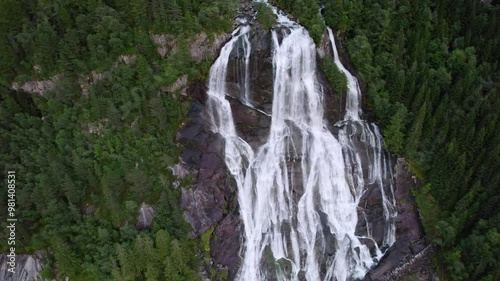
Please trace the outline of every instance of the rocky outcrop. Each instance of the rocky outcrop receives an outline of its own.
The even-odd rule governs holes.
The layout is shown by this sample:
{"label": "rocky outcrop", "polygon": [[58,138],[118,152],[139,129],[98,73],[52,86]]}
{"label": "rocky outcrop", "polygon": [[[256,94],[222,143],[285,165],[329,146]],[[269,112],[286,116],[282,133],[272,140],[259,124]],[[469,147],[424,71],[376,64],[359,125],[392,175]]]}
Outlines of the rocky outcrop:
{"label": "rocky outcrop", "polygon": [[178,51],[177,40],[175,40],[175,36],[170,34],[156,34],[150,33],[150,37],[153,42],[157,45],[157,50],[158,54],[162,57],[164,57],[168,54],[175,53]]}
{"label": "rocky outcrop", "polygon": [[137,56],[135,55],[120,55],[118,58],[116,64],[115,62],[115,66],[117,66],[117,64],[121,62],[126,64],[127,65],[132,64],[136,62]]}
{"label": "rocky outcrop", "polygon": [[155,214],[155,211],[152,206],[149,205],[143,202],[138,212],[136,227],[139,230],[143,230],[150,229],[152,224],[153,219]]}
{"label": "rocky outcrop", "polygon": [[[205,32],[201,32],[188,39],[188,46],[191,57],[194,61],[199,63],[201,61],[214,58],[223,44],[231,37],[230,33],[215,34],[212,39]],[[179,51],[180,43],[177,36],[170,34],[151,34],[150,35],[151,40],[157,45],[157,51],[160,56],[164,57],[168,55],[175,54]]]}
{"label": "rocky outcrop", "polygon": [[95,134],[102,137],[104,133],[104,129],[109,120],[108,118],[104,118],[100,120],[99,121],[99,122],[87,124],[87,132],[91,134]]}
{"label": "rocky outcrop", "polygon": [[328,57],[333,57],[332,49],[330,40],[327,32],[324,32],[321,39],[320,43],[316,46],[317,53],[320,59],[322,59]]}
{"label": "rocky outcrop", "polygon": [[7,264],[8,258],[6,254],[0,254],[0,280],[11,281],[46,281],[46,279],[41,279],[42,261],[45,255],[41,252],[36,252],[32,255],[17,255],[15,260],[16,264],[15,273],[9,272]]}
{"label": "rocky outcrop", "polygon": [[53,76],[48,79],[44,80],[36,80],[30,81],[23,83],[14,82],[11,87],[14,90],[19,91],[23,91],[29,93],[41,95],[43,95],[45,92],[54,90],[56,88],[57,82],[61,79],[62,75],[58,73],[58,75]]}
{"label": "rocky outcrop", "polygon": [[186,87],[187,89],[188,76],[186,75],[182,75],[184,76],[179,77],[173,84],[169,86],[164,88],[163,90],[167,92],[173,93],[174,92],[181,91],[185,96]]}
{"label": "rocky outcrop", "polygon": [[[177,139],[185,148],[181,155],[181,163],[175,168],[179,175],[189,176],[192,180],[190,187],[182,187],[181,207],[185,210],[184,216],[186,220],[192,227],[191,236],[196,237],[214,228],[210,244],[211,245],[209,254],[212,258],[212,263],[208,267],[212,266],[216,269],[227,268],[230,276],[235,276],[238,267],[239,257],[233,254],[239,251],[239,238],[241,234],[239,230],[239,220],[237,214],[237,205],[236,188],[228,174],[224,162],[223,153],[224,145],[221,137],[211,131],[204,112],[205,92],[206,88],[202,82],[198,81],[189,87],[189,93],[192,100],[189,115],[190,119],[177,134]],[[210,276],[210,272],[205,275]]]}
{"label": "rocky outcrop", "polygon": [[227,33],[217,34],[213,35],[213,40],[210,40],[209,36],[204,32],[202,32],[192,37],[189,43],[189,49],[191,57],[194,61],[199,63],[201,61],[214,58],[222,46],[226,41],[230,39],[231,34]]}
{"label": "rocky outcrop", "polygon": [[[61,80],[66,77],[62,74],[58,74],[44,80],[35,80],[29,81],[22,83],[14,82],[11,86],[12,89],[18,91],[23,91],[27,93],[33,94],[37,94],[43,96],[47,92],[55,90]],[[86,96],[89,94],[89,87],[99,81],[105,79],[105,74],[92,71],[90,75],[78,74],[77,82],[82,90],[82,94]],[[128,56],[122,55],[118,57],[118,58],[113,67],[117,67],[119,63],[131,64],[135,62],[136,58],[135,56]]]}

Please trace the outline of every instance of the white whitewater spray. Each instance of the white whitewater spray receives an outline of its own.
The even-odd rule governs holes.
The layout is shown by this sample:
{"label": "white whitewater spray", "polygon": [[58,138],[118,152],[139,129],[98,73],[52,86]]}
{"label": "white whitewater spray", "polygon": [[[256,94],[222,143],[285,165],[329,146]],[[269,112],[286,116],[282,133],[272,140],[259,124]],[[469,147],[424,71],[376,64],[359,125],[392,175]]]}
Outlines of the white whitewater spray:
{"label": "white whitewater spray", "polygon": [[[242,85],[240,87],[240,94],[239,96],[242,102],[246,105],[251,106],[250,85],[250,57],[251,53],[250,32],[245,32],[247,33],[242,34],[238,42],[234,47],[238,47],[237,58],[238,64],[235,70],[237,72],[235,76],[238,77]],[[248,21],[244,20],[241,20],[240,23],[246,25]]]}
{"label": "white whitewater spray", "polygon": [[244,99],[245,103],[250,104],[250,68],[250,64],[251,46],[249,38],[249,33],[247,33],[243,36],[244,62],[245,66],[244,87]]}
{"label": "white whitewater spray", "polygon": [[[377,126],[373,123],[370,124],[360,119],[360,115],[361,111],[360,106],[361,93],[358,81],[344,66],[340,60],[333,33],[331,28],[327,27],[329,37],[332,47],[334,55],[334,62],[338,68],[346,77],[348,89],[346,100],[346,111],[341,130],[339,132],[339,139],[343,148],[346,165],[352,172],[352,176],[349,176],[350,185],[360,188],[364,188],[365,184],[364,179],[368,179],[367,185],[375,185],[380,189],[382,197],[382,204],[384,212],[385,228],[383,244],[390,247],[395,241],[395,219],[397,215],[395,204],[395,200],[392,182],[392,167],[390,159],[383,149],[383,139]],[[362,167],[368,167],[367,176],[363,172]],[[377,248],[379,259],[382,254]],[[363,151],[365,154],[363,157],[358,153]],[[371,238],[369,231],[368,238]],[[364,162],[360,159],[366,159]],[[356,148],[356,141],[358,144]]]}
{"label": "white whitewater spray", "polygon": [[[360,127],[363,141],[370,144],[371,150],[359,150],[346,130],[342,130],[338,141],[327,128],[324,118],[322,90],[316,79],[316,57],[315,46],[307,31],[273,8],[277,16],[281,31],[272,31],[274,47],[273,59],[274,71],[273,101],[269,137],[261,147],[254,152],[249,144],[237,135],[231,107],[227,100],[226,75],[231,51],[238,46],[243,46],[246,64],[249,59],[249,26],[240,26],[233,33],[232,39],[222,48],[220,55],[211,68],[208,89],[207,109],[214,132],[219,133],[225,140],[225,161],[238,186],[238,197],[241,217],[244,224],[244,244],[242,248],[242,264],[236,280],[242,281],[297,280],[319,281],[344,280],[362,277],[374,263],[369,248],[361,243],[355,232],[358,221],[357,208],[367,180],[363,175],[362,162],[365,153],[376,168],[370,166],[368,182],[383,182],[387,175],[383,170],[390,165],[383,155],[381,138],[377,128]],[[359,87],[358,95],[349,107],[349,120],[359,120]],[[245,70],[243,103],[249,103],[250,90],[247,64]],[[269,270],[270,263],[275,269]]]}
{"label": "white whitewater spray", "polygon": [[344,120],[359,120],[361,112],[360,102],[361,96],[361,92],[357,78],[352,75],[344,66],[341,62],[339,56],[338,51],[336,47],[335,40],[331,28],[327,27],[329,37],[332,47],[334,54],[334,62],[339,70],[345,75],[347,81],[347,85],[346,108],[346,112]]}
{"label": "white whitewater spray", "polygon": [[242,37],[247,36],[250,30],[250,26],[240,26],[233,33],[230,41],[224,45],[217,60],[215,61],[210,70],[210,75],[207,95],[208,97],[206,106],[210,117],[214,132],[221,134],[226,141],[225,158],[226,164],[232,175],[236,178],[237,182],[244,181],[246,168],[250,160],[253,159],[253,152],[250,146],[243,140],[237,136],[231,108],[229,103],[226,99],[227,94],[225,81],[227,72],[227,66],[231,52],[234,46]]}
{"label": "white whitewater spray", "polygon": [[[248,281],[269,279],[262,267],[266,255],[272,254],[272,258],[282,267],[291,269],[287,272],[278,270],[275,277],[279,280],[299,280],[299,272],[303,274],[306,280],[321,280],[320,261],[325,254],[325,230],[329,229],[329,234],[337,239],[337,249],[334,257],[328,261],[331,274],[339,280],[346,280],[352,272],[359,271],[365,272],[373,263],[368,248],[360,243],[358,238],[354,235],[357,219],[356,207],[361,194],[352,194],[346,181],[341,145],[326,128],[323,113],[323,96],[316,79],[316,56],[314,43],[305,29],[297,25],[292,25],[287,21],[288,29],[283,29],[281,45],[279,41],[277,32],[273,30],[273,40],[275,48],[273,60],[275,76],[271,126],[268,140],[257,152],[254,159],[250,164],[244,181],[239,183],[239,193],[240,211],[245,227],[245,245],[242,265],[238,279]],[[294,201],[293,191],[299,188],[304,189],[301,197]],[[290,169],[298,168],[301,174],[296,178]],[[290,161],[298,161],[298,165],[289,165]],[[319,216],[324,213],[325,223]]]}

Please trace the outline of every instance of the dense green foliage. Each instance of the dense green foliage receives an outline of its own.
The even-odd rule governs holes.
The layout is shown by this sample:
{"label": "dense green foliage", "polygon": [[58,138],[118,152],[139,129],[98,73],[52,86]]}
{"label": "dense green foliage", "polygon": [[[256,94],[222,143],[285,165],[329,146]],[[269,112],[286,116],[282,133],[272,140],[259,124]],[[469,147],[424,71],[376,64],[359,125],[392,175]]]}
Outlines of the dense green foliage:
{"label": "dense green foliage", "polygon": [[[179,101],[178,94],[164,90],[181,76],[196,77],[205,76],[211,61],[194,63],[187,49],[189,37],[201,31],[209,33],[230,30],[237,3],[231,0],[207,1],[186,0],[162,1],[152,0],[120,1],[23,1],[8,0],[0,2],[0,165],[3,179],[7,170],[16,170],[17,180],[18,254],[48,248],[50,253],[46,261],[45,277],[68,276],[73,280],[198,280],[197,253],[200,249],[198,240],[191,240],[179,206],[180,191],[170,185],[174,180],[168,167],[177,162],[180,148],[175,142],[175,135],[186,114],[186,105]],[[9,90],[11,83],[48,78],[55,75],[56,87],[40,96]],[[138,210],[142,201],[155,206],[156,214],[150,231],[138,231],[135,225]],[[176,51],[169,50],[164,58],[158,55],[156,46],[150,38],[150,33],[168,33],[175,42]],[[2,187],[1,202],[7,202],[6,189]],[[6,218],[6,208],[1,208],[0,217]],[[8,244],[2,244],[0,250],[5,251]],[[2,229],[6,220],[2,219]]]}
{"label": "dense green foliage", "polygon": [[276,17],[270,7],[264,3],[258,3],[260,2],[254,4],[254,6],[257,13],[257,19],[263,26],[266,30],[268,30],[272,28],[272,27],[276,22]]}
{"label": "dense green foliage", "polygon": [[439,259],[445,266],[443,277],[452,280],[500,280],[499,252],[500,246],[500,189],[500,147],[499,120],[500,96],[499,71],[500,39],[499,8],[479,1],[419,0],[385,1],[365,1],[323,0],[325,22],[343,35],[351,58],[368,87],[369,103],[383,129],[387,147],[394,152],[406,156],[422,175],[427,185],[417,196],[429,238],[443,249]]}
{"label": "dense green foliage", "polygon": [[[29,1],[5,0],[0,3],[0,75],[2,85],[9,85],[12,79],[23,80],[48,76],[65,71],[84,73],[93,70],[104,70],[116,61],[116,56],[146,50],[152,42],[145,39],[150,32],[157,33],[178,34],[185,37],[201,31],[231,31],[231,20],[237,8],[236,1],[230,0],[205,1],[201,0],[176,0],[170,1],[148,0],[83,1],[69,0]],[[35,72],[34,66],[40,69]]]}
{"label": "dense green foliage", "polygon": [[324,22],[319,12],[320,8],[318,1],[314,0],[271,0],[270,3],[277,6],[281,9],[292,15],[296,18],[297,22],[306,27],[310,35],[314,42],[319,43],[323,34],[325,30]]}
{"label": "dense green foliage", "polygon": [[[29,252],[40,249],[51,249],[44,276],[68,276],[73,280],[196,280],[198,267],[194,258],[198,244],[187,237],[188,230],[178,206],[179,191],[171,187],[172,177],[167,167],[177,160],[179,149],[174,142],[174,135],[185,114],[185,107],[173,94],[161,90],[183,75],[194,77],[205,74],[211,62],[194,63],[186,49],[189,37],[199,32],[230,31],[237,0],[132,0],[90,0],[86,1],[66,0],[31,1],[3,0],[0,5],[0,171],[15,170],[18,178],[18,252]],[[416,196],[429,239],[443,249],[440,259],[444,264],[447,278],[454,280],[500,280],[500,233],[499,191],[500,181],[500,151],[499,122],[500,94],[498,61],[500,37],[498,18],[499,9],[481,1],[420,0],[409,1],[320,0],[326,23],[342,34],[351,58],[368,86],[369,104],[383,128],[387,147],[393,152],[406,156],[427,184]],[[294,15],[309,31],[315,42],[319,42],[324,31],[317,0],[273,0],[275,4]],[[40,97],[7,89],[12,83],[52,77],[60,73],[55,89]],[[135,227],[135,217],[142,201],[155,205],[157,214],[151,230],[139,232]],[[160,57],[149,34],[168,33],[175,38],[177,53],[169,49],[165,57]],[[329,79],[339,92],[345,90],[345,79],[329,59],[322,64]],[[267,28],[273,25],[274,17],[262,6],[258,20]],[[81,81],[91,80],[85,87],[89,95],[82,95]],[[92,80],[92,71],[103,75],[103,79]],[[134,59],[127,63],[118,58],[122,54]],[[7,202],[3,187],[0,201]],[[0,208],[0,217],[5,218],[5,208]]]}
{"label": "dense green foliage", "polygon": [[347,90],[347,79],[345,75],[340,71],[334,62],[333,57],[329,56],[325,56],[321,61],[321,65],[330,83],[334,89],[339,95],[346,92]]}

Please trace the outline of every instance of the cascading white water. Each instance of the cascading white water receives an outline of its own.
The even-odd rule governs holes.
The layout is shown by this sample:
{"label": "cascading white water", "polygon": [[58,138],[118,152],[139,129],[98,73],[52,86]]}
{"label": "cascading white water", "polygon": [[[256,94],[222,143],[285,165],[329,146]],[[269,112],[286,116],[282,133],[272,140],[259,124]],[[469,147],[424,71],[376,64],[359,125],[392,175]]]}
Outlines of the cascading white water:
{"label": "cascading white water", "polygon": [[[241,26],[234,31],[232,38],[222,49],[220,55],[211,68],[208,89],[207,110],[214,130],[225,139],[225,161],[238,186],[238,197],[241,217],[244,224],[244,244],[242,248],[242,264],[236,280],[242,281],[287,280],[346,280],[363,276],[374,263],[368,247],[362,244],[355,232],[358,220],[357,208],[365,187],[361,153],[367,153],[367,157],[376,167],[370,166],[369,181],[379,181],[382,186],[387,176],[383,170],[390,166],[383,153],[381,138],[376,127],[360,126],[362,133],[362,142],[370,145],[371,150],[360,151],[346,129],[340,129],[339,142],[327,128],[323,110],[323,94],[316,78],[316,56],[314,43],[305,29],[274,9],[281,27],[279,32],[273,29],[272,36],[274,45],[273,62],[274,70],[273,99],[269,137],[263,145],[254,151],[247,142],[237,135],[230,104],[226,99],[227,92],[225,80],[231,51],[239,44],[244,45],[246,63],[249,58],[249,26]],[[356,84],[349,84],[349,96],[354,93],[358,95],[348,100],[346,120],[359,120],[359,88]],[[243,103],[248,104],[248,66],[246,64]],[[271,277],[265,266],[271,262],[276,265]],[[391,244],[390,238],[384,239],[387,244]],[[390,201],[384,197],[384,204]],[[357,86],[358,91],[350,89]]]}
{"label": "cascading white water", "polygon": [[230,54],[235,44],[241,37],[246,36],[250,30],[250,26],[240,26],[233,32],[231,40],[223,46],[219,56],[210,69],[210,75],[207,95],[208,97],[206,105],[214,131],[222,135],[225,140],[225,161],[228,168],[232,175],[236,178],[237,182],[244,181],[246,170],[245,162],[248,163],[253,157],[253,152],[250,146],[243,140],[237,136],[231,108],[229,103],[226,99],[226,85],[225,80],[227,72],[227,66]]}
{"label": "cascading white water", "polygon": [[[238,77],[242,84],[240,87],[240,93],[239,97],[245,105],[251,106],[250,85],[250,65],[251,45],[248,32],[245,32],[237,42],[237,47],[242,49],[242,53],[238,53],[237,60],[238,58],[238,65],[235,69],[236,73],[235,76]],[[241,20],[239,24],[247,24],[247,20]],[[243,67],[239,64],[243,63]]]}
{"label": "cascading white water", "polygon": [[243,36],[244,44],[243,43],[244,49],[244,58],[245,68],[244,89],[244,95],[245,103],[249,104],[250,102],[250,70],[249,68],[250,62],[251,46],[249,38],[248,33]]}
{"label": "cascading white water", "polygon": [[338,51],[336,47],[335,40],[331,28],[327,27],[329,37],[332,47],[334,54],[334,62],[339,70],[346,76],[348,90],[346,98],[346,111],[345,115],[344,120],[359,120],[361,112],[360,102],[361,96],[361,92],[357,78],[352,75],[344,66],[341,62],[339,56]]}
{"label": "cascading white water", "polygon": [[[327,27],[329,37],[332,47],[334,55],[334,62],[339,70],[346,76],[348,91],[346,99],[346,113],[342,122],[342,127],[339,131],[339,140],[342,144],[346,165],[354,172],[348,177],[352,186],[356,186],[362,188],[365,186],[362,167],[369,167],[367,177],[370,185],[374,184],[380,189],[382,197],[382,204],[384,212],[384,218],[386,222],[383,244],[390,247],[395,241],[395,225],[394,221],[396,216],[395,201],[392,183],[392,169],[389,157],[383,149],[383,139],[377,126],[373,123],[370,124],[360,119],[360,115],[361,111],[360,106],[361,92],[357,78],[352,75],[344,66],[340,60],[332,29]],[[362,161],[358,151],[365,152],[366,164]],[[355,147],[356,140],[366,148],[361,149]],[[379,258],[383,254],[377,249]]]}

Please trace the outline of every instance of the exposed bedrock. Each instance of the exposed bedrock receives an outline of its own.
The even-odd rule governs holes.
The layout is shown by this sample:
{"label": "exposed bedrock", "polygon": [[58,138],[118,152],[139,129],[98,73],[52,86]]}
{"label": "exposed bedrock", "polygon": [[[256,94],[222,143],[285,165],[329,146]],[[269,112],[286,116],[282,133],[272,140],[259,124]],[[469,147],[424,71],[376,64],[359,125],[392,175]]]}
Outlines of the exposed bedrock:
{"label": "exposed bedrock", "polygon": [[394,179],[395,181],[395,195],[397,202],[398,215],[396,219],[396,231],[397,239],[395,243],[381,260],[379,264],[366,275],[364,280],[369,281],[396,280],[405,280],[405,278],[400,276],[396,279],[393,272],[425,249],[426,245],[423,239],[424,235],[423,229],[421,225],[412,190],[419,187],[419,183],[409,170],[407,162],[400,157],[396,162]]}
{"label": "exposed bedrock", "polygon": [[[227,270],[228,280],[234,280],[241,262],[240,254],[243,236],[243,227],[238,211],[237,186],[228,172],[224,159],[224,140],[211,129],[205,106],[207,91],[206,81],[194,81],[188,86],[187,93],[191,103],[189,119],[177,134],[177,140],[184,146],[180,165],[187,170],[191,180],[190,188],[183,187],[181,205],[185,212],[185,218],[192,227],[192,236],[195,237],[213,229],[210,241],[210,250],[211,264],[207,265],[216,271]],[[251,50],[247,69],[245,63],[245,47],[242,43],[234,48],[230,56],[226,80],[227,98],[232,108],[234,121],[239,135],[255,149],[265,142],[269,133],[273,94],[273,63],[272,59],[273,45],[271,33],[255,26],[251,32],[249,39]],[[376,268],[369,272],[365,280],[376,280],[396,267],[404,260],[422,248],[419,243],[423,236],[413,198],[410,191],[414,186],[410,173],[402,161],[398,161],[394,180],[395,196],[397,200],[398,215],[396,219],[397,229],[397,240]],[[373,239],[361,239],[361,242],[369,247],[375,256],[375,243],[382,249],[385,229],[381,193],[380,189],[367,184],[358,211],[358,223],[355,234],[363,236],[369,233]],[[345,97],[333,91],[319,65],[319,57],[332,52],[326,43],[317,47],[318,57],[316,76],[324,95],[325,117],[328,125],[337,138],[339,128],[332,125],[343,118]],[[296,182],[301,180],[301,171],[297,161],[302,155],[297,155],[286,162]],[[330,257],[335,253],[334,237],[326,236],[326,245],[320,245]],[[294,200],[299,198],[303,192],[298,185],[294,191]],[[368,162],[368,153],[360,156],[363,163]],[[371,224],[365,224],[364,216]],[[287,267],[284,261],[280,266]],[[324,231],[325,236],[330,231]]]}
{"label": "exposed bedrock", "polygon": [[[207,89],[205,81],[194,81],[188,88],[188,94],[191,101],[189,120],[178,133],[177,138],[184,147],[181,158],[181,165],[188,170],[191,177],[191,186],[182,190],[181,206],[184,208],[186,221],[192,225],[192,237],[198,236],[214,228],[211,240],[210,254],[213,269],[227,268],[230,280],[235,277],[240,263],[239,253],[242,236],[242,225],[238,212],[236,190],[236,186],[229,175],[224,163],[224,143],[220,136],[212,131],[205,111],[206,93]],[[271,119],[269,115],[271,113],[273,94],[273,63],[272,58],[273,46],[271,33],[256,27],[249,38],[251,50],[247,67],[245,63],[245,49],[242,43],[234,49],[231,54],[226,77],[227,99],[231,105],[238,134],[255,149],[264,143],[268,136]],[[331,124],[342,117],[340,95],[334,93],[318,63],[317,70],[318,81],[325,94],[325,108],[329,112],[328,117]],[[248,95],[245,99],[245,90]]]}
{"label": "exposed bedrock", "polygon": [[43,260],[45,256],[45,252],[38,251],[30,255],[19,255],[15,256],[15,269],[13,274],[9,269],[10,267],[8,263],[11,259],[7,254],[0,254],[0,280],[13,281],[23,281],[48,280],[42,278],[41,275]]}
{"label": "exposed bedrock", "polygon": [[177,135],[177,140],[184,146],[179,165],[189,172],[185,175],[191,178],[190,188],[182,187],[181,207],[185,210],[184,216],[186,220],[192,227],[191,237],[195,237],[213,229],[210,245],[210,254],[213,263],[206,266],[207,272],[206,276],[210,276],[210,265],[215,269],[227,269],[229,278],[234,278],[239,264],[238,252],[240,248],[240,226],[241,222],[237,213],[237,205],[236,188],[226,169],[224,161],[224,144],[222,138],[217,134],[211,131],[207,118],[204,114],[204,105],[206,97],[206,87],[203,82],[197,81],[189,87],[188,92],[192,100],[189,115],[189,120],[180,130]]}

